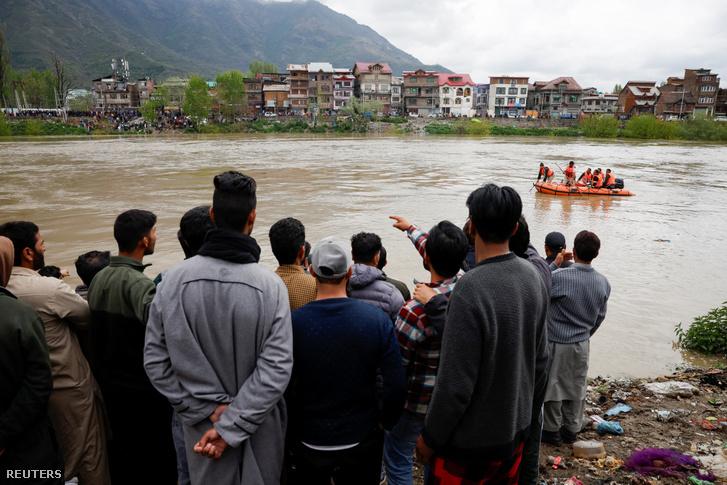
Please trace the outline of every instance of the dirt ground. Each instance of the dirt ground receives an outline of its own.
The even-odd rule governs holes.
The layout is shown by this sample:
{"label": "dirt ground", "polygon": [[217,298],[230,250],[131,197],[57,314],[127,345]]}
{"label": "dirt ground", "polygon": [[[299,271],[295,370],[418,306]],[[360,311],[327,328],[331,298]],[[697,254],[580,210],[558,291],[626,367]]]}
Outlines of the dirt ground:
{"label": "dirt ground", "polygon": [[[623,436],[600,435],[590,426],[579,435],[580,440],[597,440],[603,443],[607,455],[605,459],[589,461],[573,457],[572,445],[555,446],[542,444],[540,456],[541,485],[568,485],[582,483],[586,485],[655,485],[688,484],[687,478],[645,477],[623,466],[634,450],[646,448],[664,448],[673,449],[699,459],[706,469],[711,470],[718,478],[714,483],[727,484],[727,371],[718,369],[707,370],[691,369],[655,379],[593,379],[589,384],[585,416],[597,415],[603,417],[606,411],[622,401],[632,407],[632,411],[606,419],[610,421],[619,421],[624,431]],[[648,384],[670,381],[685,382],[695,387],[694,391],[682,390],[680,395],[659,395],[646,388]],[[422,484],[420,466],[415,466],[416,483]],[[562,459],[557,469],[551,464],[557,456]],[[580,481],[567,481],[574,476]]]}

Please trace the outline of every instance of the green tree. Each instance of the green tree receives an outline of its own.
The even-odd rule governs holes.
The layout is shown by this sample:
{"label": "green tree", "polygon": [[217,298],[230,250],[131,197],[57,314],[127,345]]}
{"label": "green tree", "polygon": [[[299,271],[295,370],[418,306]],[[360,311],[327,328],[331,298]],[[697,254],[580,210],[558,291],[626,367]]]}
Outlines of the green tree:
{"label": "green tree", "polygon": [[72,99],[69,99],[68,103],[70,111],[87,112],[91,110],[93,106],[93,98],[91,94],[88,95],[76,97]]}
{"label": "green tree", "polygon": [[0,106],[5,107],[9,105],[10,89],[10,81],[9,77],[10,63],[10,56],[2,30],[0,30]]}
{"label": "green tree", "polygon": [[21,80],[22,85],[22,89],[25,95],[25,100],[31,107],[40,108],[47,108],[56,106],[54,85],[55,87],[55,81],[53,73],[49,70],[41,71],[31,70],[24,74]]}
{"label": "green tree", "polygon": [[191,76],[185,92],[183,108],[184,113],[192,118],[196,122],[207,119],[212,102],[212,99],[208,92],[208,87],[206,81],[202,78],[198,76]]}
{"label": "green tree", "polygon": [[242,72],[235,70],[231,70],[220,74],[216,78],[218,94],[222,112],[228,119],[234,119],[235,116],[244,112],[246,105],[246,100],[244,80],[244,76]]}
{"label": "green tree", "polygon": [[155,121],[160,113],[164,111],[164,108],[168,102],[168,92],[166,87],[162,86],[158,86],[154,90],[151,95],[149,100],[147,101],[141,106],[140,111],[144,119],[149,122]]}
{"label": "green tree", "polygon": [[613,90],[613,94],[619,94],[622,90],[623,89],[622,85],[617,83],[614,87]]}
{"label": "green tree", "polygon": [[260,60],[253,60],[248,67],[248,71],[246,74],[247,77],[253,77],[257,74],[266,73],[278,73],[278,67],[276,64],[267,62]]}
{"label": "green tree", "polygon": [[0,137],[5,136],[9,136],[12,134],[11,129],[8,123],[6,122],[4,113],[0,110]]}

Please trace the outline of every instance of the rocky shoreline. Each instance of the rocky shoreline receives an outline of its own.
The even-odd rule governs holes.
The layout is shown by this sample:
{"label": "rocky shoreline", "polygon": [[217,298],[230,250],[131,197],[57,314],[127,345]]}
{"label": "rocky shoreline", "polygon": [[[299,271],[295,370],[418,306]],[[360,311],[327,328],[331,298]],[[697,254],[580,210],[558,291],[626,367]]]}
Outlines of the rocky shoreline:
{"label": "rocky shoreline", "polygon": [[[589,381],[586,408],[587,417],[596,416],[607,421],[618,421],[625,432],[621,435],[599,434],[591,424],[593,418],[587,419],[587,427],[579,436],[579,440],[594,440],[604,444],[605,457],[590,460],[573,457],[573,445],[553,446],[545,443],[541,446],[540,467],[541,485],[648,485],[697,484],[705,482],[690,481],[690,476],[697,476],[697,470],[676,470],[677,476],[650,476],[628,468],[627,464],[634,451],[650,448],[674,450],[700,461],[702,472],[714,474],[714,484],[727,484],[727,369],[687,369],[668,376],[651,379],[609,379],[598,377]],[[631,410],[607,417],[606,412],[623,402]],[[421,467],[417,465],[415,471],[418,483],[422,484]],[[665,470],[667,464],[655,460],[654,466]]]}

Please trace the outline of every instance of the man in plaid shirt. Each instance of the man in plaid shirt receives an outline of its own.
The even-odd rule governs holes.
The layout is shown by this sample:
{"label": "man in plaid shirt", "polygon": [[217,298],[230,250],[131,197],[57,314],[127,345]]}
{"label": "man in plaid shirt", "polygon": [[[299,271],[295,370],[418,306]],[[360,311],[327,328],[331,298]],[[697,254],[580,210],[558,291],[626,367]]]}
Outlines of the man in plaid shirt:
{"label": "man in plaid shirt", "polygon": [[[424,303],[411,298],[401,309],[395,323],[402,359],[407,375],[407,396],[403,413],[399,421],[385,437],[384,456],[388,485],[412,485],[413,455],[417,438],[422,430],[428,406],[435,383],[440,354],[442,329],[429,323]],[[395,228],[405,231],[423,258],[424,266],[431,274],[430,284],[419,284],[414,294],[427,292],[428,298],[439,293],[448,298],[459,277],[462,264],[468,249],[468,239],[461,229],[448,221],[441,221],[427,233],[400,217],[393,216]]]}

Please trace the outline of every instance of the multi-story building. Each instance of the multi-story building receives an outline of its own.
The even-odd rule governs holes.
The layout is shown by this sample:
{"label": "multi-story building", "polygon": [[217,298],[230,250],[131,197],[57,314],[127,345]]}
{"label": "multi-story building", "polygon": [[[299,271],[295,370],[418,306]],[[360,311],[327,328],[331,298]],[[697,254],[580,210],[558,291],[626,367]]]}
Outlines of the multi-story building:
{"label": "multi-story building", "polygon": [[149,100],[154,88],[154,84],[152,80],[147,78],[134,81],[129,81],[113,74],[106,77],[93,80],[92,90],[93,104],[96,109],[112,111],[123,109],[134,109],[138,108],[145,102]]}
{"label": "multi-story building", "polygon": [[391,97],[392,71],[389,65],[385,63],[356,62],[353,68],[353,74],[356,78],[355,89],[355,96],[365,102],[369,101],[378,103],[382,105],[382,112],[388,114],[391,109]]}
{"label": "multi-story building", "polygon": [[261,114],[265,111],[264,86],[273,83],[278,84],[285,83],[287,75],[276,73],[258,73],[252,77],[244,78],[246,101],[247,99],[247,107],[246,114],[249,116],[257,116]]}
{"label": "multi-story building", "polygon": [[289,96],[290,86],[285,82],[272,81],[263,84],[263,96],[264,108],[266,113],[274,113],[278,115],[287,115],[290,111],[290,103]]}
{"label": "multi-story building", "polygon": [[510,76],[490,76],[490,88],[488,106],[488,116],[499,116],[518,117],[524,115],[527,103],[528,93],[528,77]]}
{"label": "multi-story building", "polygon": [[338,110],[348,105],[354,94],[354,90],[355,78],[352,73],[351,70],[343,68],[335,68],[333,77],[334,89],[334,110]]}
{"label": "multi-story building", "polygon": [[287,66],[288,78],[288,83],[290,86],[289,94],[290,108],[292,113],[298,115],[305,115],[308,111],[308,90],[309,86],[308,69],[307,64],[290,64]]}
{"label": "multi-story building", "polygon": [[440,103],[438,82],[439,78],[438,73],[434,71],[427,71],[421,69],[414,71],[403,71],[404,85],[404,108],[407,113],[426,116],[431,115],[438,115],[440,112]]}
{"label": "multi-story building", "polygon": [[392,76],[391,87],[391,104],[390,113],[400,115],[403,111],[403,94],[404,84],[403,77]]}
{"label": "multi-story building", "polygon": [[323,62],[308,63],[308,103],[309,109],[320,113],[331,112],[334,106],[333,87],[334,87],[333,78],[335,72],[333,66],[329,63]]}
{"label": "multi-story building", "polygon": [[659,117],[667,120],[689,118],[694,114],[695,102],[694,96],[685,87],[683,78],[675,77],[669,77],[664,85],[659,87],[659,96],[654,107],[654,114]]}
{"label": "multi-story building", "polygon": [[623,116],[632,117],[630,116],[645,114],[654,114],[654,109],[660,93],[655,82],[647,81],[628,81],[619,94],[618,105],[618,112]]}
{"label": "multi-story building", "polygon": [[475,93],[476,83],[474,83],[468,74],[438,73],[438,82],[441,113],[446,116],[465,117],[472,117],[475,113]]}
{"label": "multi-story building", "polygon": [[489,84],[477,84],[475,88],[475,110],[476,116],[483,117],[487,115],[487,111],[489,96]]}
{"label": "multi-story building", "polygon": [[727,89],[719,89],[717,96],[717,101],[715,109],[715,116],[722,118],[727,118]]}
{"label": "multi-story building", "polygon": [[684,76],[684,87],[686,91],[690,92],[695,99],[694,115],[699,115],[714,116],[719,88],[720,83],[720,79],[716,73],[712,73],[710,69],[685,69]]}
{"label": "multi-story building", "polygon": [[537,110],[540,118],[577,118],[581,110],[581,100],[583,89],[573,77],[559,77],[547,82],[537,82],[533,83],[532,94],[532,109]]}
{"label": "multi-story building", "polygon": [[585,94],[586,90],[584,90],[584,94],[581,98],[581,112],[586,115],[613,114],[617,112],[618,108],[618,95],[614,94],[594,93],[590,90],[596,88],[588,88],[588,95]]}

